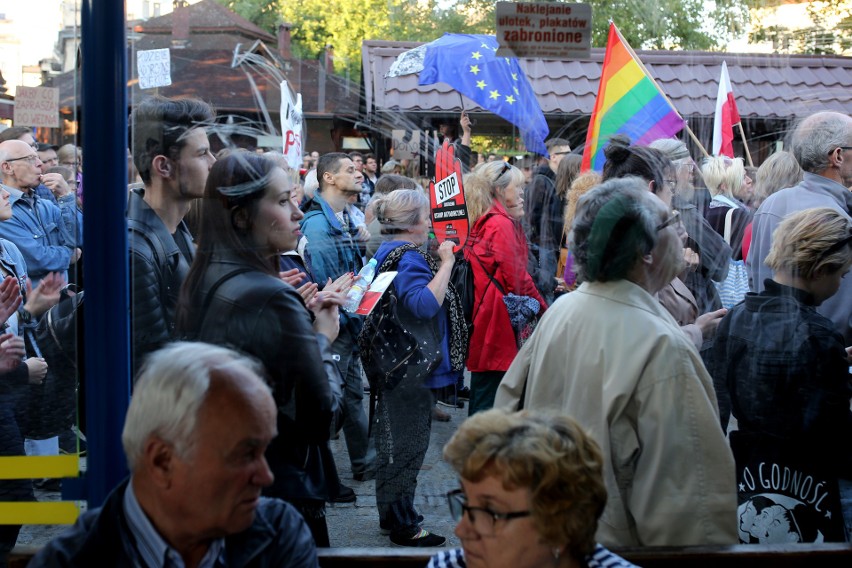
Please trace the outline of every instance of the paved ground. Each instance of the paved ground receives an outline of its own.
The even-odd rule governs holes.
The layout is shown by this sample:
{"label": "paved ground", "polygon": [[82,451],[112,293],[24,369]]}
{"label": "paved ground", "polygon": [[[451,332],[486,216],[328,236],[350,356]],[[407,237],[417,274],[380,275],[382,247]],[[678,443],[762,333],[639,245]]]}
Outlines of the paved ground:
{"label": "paved ground", "polygon": [[[425,518],[423,527],[432,532],[448,538],[447,546],[459,546],[458,539],[453,535],[454,522],[450,519],[445,496],[447,492],[457,488],[458,483],[452,470],[441,458],[442,448],[458,426],[467,416],[467,410],[440,407],[452,415],[452,421],[445,423],[433,422],[430,445],[419,476],[415,504],[419,511]],[[358,482],[353,480],[345,443],[341,434],[340,439],[331,441],[331,445],[343,483],[354,489],[358,497],[354,504],[329,504],[327,511],[330,539],[332,547],[362,547],[393,546],[387,536],[380,535],[375,498],[375,481]],[[18,540],[18,546],[40,546],[64,530],[64,526],[46,526],[26,525],[22,530]],[[59,500],[59,493],[39,491],[35,493],[38,500]]]}
{"label": "paved ground", "polygon": [[[415,506],[424,517],[423,528],[433,533],[447,537],[448,546],[457,547],[460,543],[453,533],[455,524],[450,518],[445,493],[458,488],[458,481],[453,471],[441,456],[443,447],[459,425],[467,416],[467,409],[462,410],[440,407],[452,415],[452,421],[444,423],[433,421],[430,445],[418,478]],[[339,439],[331,442],[342,483],[353,488],[359,499],[353,504],[330,504],[327,509],[328,522],[331,545],[335,547],[362,547],[393,546],[387,536],[380,535],[375,497],[375,481],[360,483],[351,479],[351,471],[343,435]]]}

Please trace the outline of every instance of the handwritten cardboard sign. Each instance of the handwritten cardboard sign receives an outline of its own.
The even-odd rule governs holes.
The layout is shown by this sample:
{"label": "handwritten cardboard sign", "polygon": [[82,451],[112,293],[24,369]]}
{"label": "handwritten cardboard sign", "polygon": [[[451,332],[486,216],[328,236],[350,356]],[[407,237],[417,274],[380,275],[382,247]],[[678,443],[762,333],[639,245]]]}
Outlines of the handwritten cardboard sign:
{"label": "handwritten cardboard sign", "polygon": [[143,50],[137,52],[137,66],[139,85],[140,89],[146,89],[171,85],[170,62],[170,55],[168,47],[163,49]]}
{"label": "handwritten cardboard sign", "polygon": [[592,10],[590,4],[580,3],[556,2],[497,2],[495,10],[497,37],[499,47],[495,55],[502,57],[519,57],[568,60],[573,59],[588,58],[590,54],[591,40]]}
{"label": "handwritten cardboard sign", "polygon": [[400,130],[392,130],[393,158],[397,160],[408,159],[414,159],[420,152],[420,131],[414,130]]}
{"label": "handwritten cardboard sign", "polygon": [[31,87],[17,86],[13,119],[15,126],[29,126],[55,128],[59,128],[59,89],[47,87]]}

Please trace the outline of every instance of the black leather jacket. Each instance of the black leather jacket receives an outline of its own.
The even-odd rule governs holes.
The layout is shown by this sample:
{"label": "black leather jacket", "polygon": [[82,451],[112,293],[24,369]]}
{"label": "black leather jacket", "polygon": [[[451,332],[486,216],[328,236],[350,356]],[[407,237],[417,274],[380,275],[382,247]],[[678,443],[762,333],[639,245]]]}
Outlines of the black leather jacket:
{"label": "black leather jacket", "polygon": [[[128,240],[130,261],[131,301],[132,370],[134,378],[145,356],[161,347],[173,339],[175,323],[175,310],[182,284],[187,274],[194,255],[194,246],[188,230],[182,221],[173,237],[160,218],[143,199],[144,190],[131,190],[128,202]],[[183,240],[182,246],[178,246],[177,238]]]}
{"label": "black leather jacket", "polygon": [[294,288],[275,277],[257,270],[234,255],[226,254],[215,259],[208,268],[187,319],[194,328],[178,330],[188,338],[231,347],[256,357],[264,366],[278,406],[278,436],[267,450],[267,458],[276,480],[266,494],[290,500],[326,500],[328,496],[324,470],[335,465],[324,463],[320,449],[327,444],[332,427],[339,420],[342,398],[341,379],[326,337],[313,331],[311,314]]}

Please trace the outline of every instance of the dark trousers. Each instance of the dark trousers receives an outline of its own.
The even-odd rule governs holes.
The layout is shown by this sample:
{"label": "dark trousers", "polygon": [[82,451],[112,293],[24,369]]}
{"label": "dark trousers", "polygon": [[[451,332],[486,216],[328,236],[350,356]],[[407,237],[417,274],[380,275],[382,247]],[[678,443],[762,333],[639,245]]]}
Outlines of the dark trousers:
{"label": "dark trousers", "polygon": [[[0,456],[25,456],[24,443],[15,419],[12,402],[0,400]],[[0,480],[0,501],[16,502],[35,501],[31,479],[27,479],[21,480]],[[15,546],[21,525],[0,525],[0,566],[5,566],[7,553]],[[0,381],[5,377],[0,376]]]}
{"label": "dark trousers", "polygon": [[404,380],[393,390],[380,392],[377,408],[377,421],[375,426],[377,454],[376,499],[379,513],[380,527],[408,537],[418,527],[418,514],[414,506],[414,499],[418,475],[429,445],[433,400],[431,391],[423,385],[419,378],[411,381]]}
{"label": "dark trousers", "polygon": [[469,409],[469,417],[478,412],[487,410],[493,407],[497,389],[505,373],[504,371],[487,371],[485,372],[471,372],[470,397],[468,411]]}
{"label": "dark trousers", "polygon": [[339,371],[343,379],[344,414],[343,425],[343,431],[348,450],[353,474],[362,474],[374,467],[375,457],[375,449],[368,435],[368,419],[363,405],[364,391],[358,357],[356,353],[355,339],[345,326],[341,326],[340,332],[337,339],[332,345],[332,350],[339,359],[338,364]]}

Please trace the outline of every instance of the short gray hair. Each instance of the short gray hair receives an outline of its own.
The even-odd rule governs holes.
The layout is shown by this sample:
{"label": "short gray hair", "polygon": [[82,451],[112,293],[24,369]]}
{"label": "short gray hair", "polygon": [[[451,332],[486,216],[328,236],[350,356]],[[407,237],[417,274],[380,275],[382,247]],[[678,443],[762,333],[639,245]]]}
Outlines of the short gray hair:
{"label": "short gray hair", "polygon": [[819,174],[827,169],[829,165],[829,154],[838,147],[852,145],[852,119],[847,115],[835,112],[821,112],[809,116],[801,120],[794,131],[791,140],[792,152],[802,169],[806,172]]}
{"label": "short gray hair", "polygon": [[155,435],[173,444],[178,455],[187,457],[192,447],[199,411],[210,387],[211,376],[214,372],[237,367],[255,376],[262,383],[263,370],[260,364],[253,359],[227,348],[198,342],[175,342],[157,351],[148,357],[137,378],[122,434],[122,442],[130,470],[134,471],[143,455],[145,444],[150,436]]}
{"label": "short gray hair", "polygon": [[303,187],[304,192],[307,199],[313,199],[319,186],[317,175],[317,171],[315,168],[308,171],[305,176]]}
{"label": "short gray hair", "polygon": [[[659,223],[659,215],[653,207],[653,198],[644,181],[636,176],[611,179],[594,188],[580,198],[569,237],[569,245],[580,280],[604,282],[625,279],[639,258],[649,253],[657,243],[657,233],[656,228]],[[594,224],[604,208],[610,209],[616,206],[618,210],[617,215],[611,215],[606,227]],[[601,239],[593,238],[593,233],[604,237]]]}
{"label": "short gray hair", "polygon": [[382,234],[392,234],[410,229],[420,221],[428,212],[429,201],[421,190],[413,189],[396,189],[387,194],[378,196],[374,202],[374,209],[376,218],[382,226],[381,230]]}

